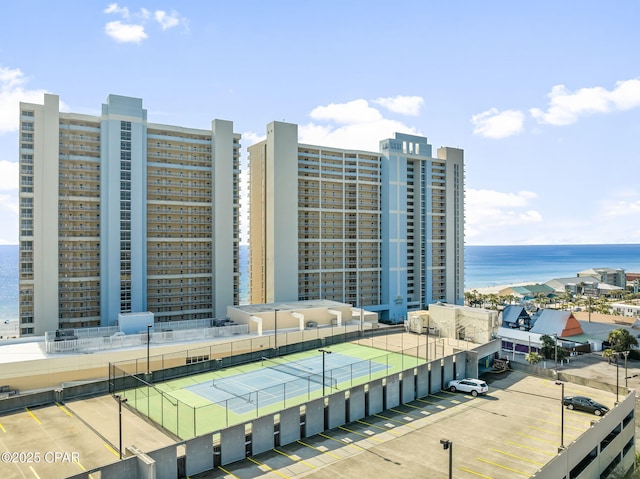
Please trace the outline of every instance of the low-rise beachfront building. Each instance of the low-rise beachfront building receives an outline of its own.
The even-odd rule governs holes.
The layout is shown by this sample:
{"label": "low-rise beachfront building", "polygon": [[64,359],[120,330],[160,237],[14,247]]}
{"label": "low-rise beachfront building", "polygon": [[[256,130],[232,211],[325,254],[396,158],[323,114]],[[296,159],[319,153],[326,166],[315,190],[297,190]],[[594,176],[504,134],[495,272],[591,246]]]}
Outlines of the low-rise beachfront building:
{"label": "low-rise beachfront building", "polygon": [[640,301],[636,299],[634,303],[611,303],[610,305],[614,314],[618,314],[623,316],[628,317],[640,318]]}
{"label": "low-rise beachfront building", "polygon": [[599,278],[600,282],[624,288],[626,285],[626,279],[625,270],[620,268],[616,269],[602,267],[604,268],[592,268],[576,273],[579,278],[585,277],[589,278],[594,277]]}
{"label": "low-rise beachfront building", "polygon": [[603,282],[600,278],[593,276],[587,276],[577,277],[555,278],[544,283],[553,289],[556,294],[563,294],[567,292],[573,295],[599,296],[603,295],[608,296],[624,290],[624,288],[616,285]]}

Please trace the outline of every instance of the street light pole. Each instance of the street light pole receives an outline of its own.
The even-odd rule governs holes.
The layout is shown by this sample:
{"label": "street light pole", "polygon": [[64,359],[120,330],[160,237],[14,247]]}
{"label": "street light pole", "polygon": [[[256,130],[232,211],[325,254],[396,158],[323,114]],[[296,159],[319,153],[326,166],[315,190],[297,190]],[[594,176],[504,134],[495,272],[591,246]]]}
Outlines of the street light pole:
{"label": "street light pole", "polygon": [[274,326],[275,330],[274,339],[274,343],[275,355],[278,356],[277,336],[278,332],[277,323],[277,314],[279,310],[277,307],[274,311]]}
{"label": "street light pole", "polygon": [[555,368],[555,373],[556,379],[558,376],[558,352],[557,337],[557,333],[553,333],[554,339],[554,348]]}
{"label": "street light pole", "polygon": [[430,319],[430,315],[427,319],[426,338],[426,361],[428,364],[429,358],[429,339]]}
{"label": "street light pole", "polygon": [[452,455],[453,445],[452,441],[451,441],[447,439],[442,439],[441,438],[440,443],[443,447],[444,450],[449,450],[449,476],[448,474],[449,479],[452,479]]}
{"label": "street light pole", "polygon": [[628,377],[627,362],[628,356],[630,353],[630,351],[626,350],[628,351],[623,351],[624,356],[625,360],[625,387],[627,390],[628,386]]}
{"label": "street light pole", "polygon": [[121,395],[115,395],[115,397],[118,401],[119,407],[119,458],[121,461],[122,457],[122,404],[127,402],[127,398],[122,398]]}
{"label": "street light pole", "polygon": [[152,326],[152,324],[148,324],[147,327],[147,375],[151,374],[150,373],[150,333]]}
{"label": "street light pole", "polygon": [[557,385],[561,385],[561,442],[560,449],[564,449],[564,382],[556,381],[555,384]]}
{"label": "street light pole", "polygon": [[618,365],[619,352],[616,352],[616,402],[616,406],[619,402],[619,363]]}
{"label": "street light pole", "polygon": [[332,352],[333,351],[322,349],[317,350],[322,353],[322,374],[323,398],[325,395],[325,388],[326,384],[325,375],[325,354],[331,354]]}

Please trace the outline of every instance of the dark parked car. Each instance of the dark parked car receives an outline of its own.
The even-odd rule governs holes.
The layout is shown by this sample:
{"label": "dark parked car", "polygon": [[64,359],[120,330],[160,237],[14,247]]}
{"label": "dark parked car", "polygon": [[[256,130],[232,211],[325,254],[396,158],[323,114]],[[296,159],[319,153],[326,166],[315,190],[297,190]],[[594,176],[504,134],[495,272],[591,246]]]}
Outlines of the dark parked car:
{"label": "dark parked car", "polygon": [[601,416],[605,414],[609,411],[609,408],[587,397],[579,396],[575,396],[571,397],[564,397],[563,403],[568,409],[573,410],[580,410],[592,413],[598,416]]}

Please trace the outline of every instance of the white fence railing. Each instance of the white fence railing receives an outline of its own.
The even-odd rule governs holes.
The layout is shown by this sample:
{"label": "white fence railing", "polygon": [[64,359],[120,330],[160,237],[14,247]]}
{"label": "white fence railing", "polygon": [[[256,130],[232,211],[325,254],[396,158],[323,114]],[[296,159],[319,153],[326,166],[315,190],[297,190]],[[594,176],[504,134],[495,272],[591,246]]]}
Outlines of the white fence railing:
{"label": "white fence railing", "polygon": [[[45,336],[45,345],[47,353],[79,352],[104,350],[139,346],[147,343],[147,333],[142,334],[121,335],[107,334],[103,336],[83,337],[79,336],[75,339],[69,339],[55,338],[55,334]],[[154,344],[195,340],[203,340],[241,334],[248,334],[249,330],[248,325],[232,325],[226,326],[154,332],[150,334],[149,343]]]}

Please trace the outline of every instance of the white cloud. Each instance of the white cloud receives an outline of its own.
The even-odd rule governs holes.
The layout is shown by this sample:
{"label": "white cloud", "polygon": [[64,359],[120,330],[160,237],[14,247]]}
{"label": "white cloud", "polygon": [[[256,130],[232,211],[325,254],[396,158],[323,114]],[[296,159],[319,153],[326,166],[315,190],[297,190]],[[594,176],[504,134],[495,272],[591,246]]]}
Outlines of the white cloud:
{"label": "white cloud", "polygon": [[640,215],[640,199],[633,201],[622,200],[614,201],[605,201],[601,210],[601,214],[606,217],[614,217],[629,216]]}
{"label": "white cloud", "polygon": [[367,101],[363,99],[358,99],[346,103],[338,104],[331,103],[327,106],[318,106],[310,112],[310,117],[316,120],[321,120],[332,121],[341,124],[348,124],[379,121],[383,117],[377,109],[370,107]]}
{"label": "white cloud", "polygon": [[415,116],[419,115],[421,107],[423,106],[424,100],[421,96],[405,96],[397,95],[399,96],[384,98],[379,98],[373,102],[393,112],[411,116]]}
{"label": "white cloud", "polygon": [[117,3],[113,3],[108,5],[106,9],[105,8],[104,13],[111,14],[119,14],[124,18],[129,18],[130,15],[127,7],[120,7]]}
{"label": "white cloud", "polygon": [[[508,232],[509,228],[521,229],[530,225],[542,222],[543,218],[540,212],[532,208],[531,203],[538,198],[535,193],[528,191],[522,191],[515,193],[510,193],[488,190],[467,189],[465,193],[466,197],[465,206],[466,225],[465,232],[466,240],[472,244],[505,244],[502,235]],[[506,243],[510,243],[509,238]]]}
{"label": "white cloud", "polygon": [[640,106],[640,78],[617,82],[615,88],[610,91],[602,87],[582,88],[572,93],[565,85],[555,85],[549,94],[549,106],[546,112],[538,108],[533,108],[529,110],[531,114],[539,123],[559,126],[568,125],[576,122],[581,116],[635,108]]}
{"label": "white cloud", "polygon": [[491,109],[473,116],[471,120],[474,126],[473,133],[487,138],[500,139],[518,134],[523,130],[524,116],[522,112],[515,110],[510,110],[500,111],[495,108]]}
{"label": "white cloud", "polygon": [[137,43],[149,37],[147,36],[142,25],[134,24],[124,24],[119,21],[114,21],[106,23],[105,27],[105,33],[117,41],[123,43],[134,42],[132,43]]}
{"label": "white cloud", "polygon": [[260,135],[252,131],[248,131],[241,134],[242,143],[246,148],[266,139],[266,135],[264,134]]}
{"label": "white cloud", "polygon": [[392,137],[395,132],[421,135],[414,127],[410,127],[399,121],[384,118],[379,110],[370,106],[367,100],[359,99],[348,102],[316,107],[311,111],[310,116],[315,121],[299,127],[299,141],[302,143],[322,145],[329,145],[340,148],[379,151],[379,140]]}
{"label": "white cloud", "polygon": [[19,102],[21,101],[33,103],[42,103],[45,90],[40,89],[30,90],[25,88],[27,80],[20,69],[13,69],[5,67],[0,67],[0,134],[18,130]]}
{"label": "white cloud", "polygon": [[[118,20],[109,22],[105,24],[105,32],[112,38],[121,43],[139,43],[149,37],[144,27],[152,17],[160,26],[162,30],[167,30],[180,24],[187,25],[185,19],[180,17],[178,13],[173,10],[169,13],[163,10],[157,10],[152,14],[150,10],[142,7],[137,13],[131,14],[128,8],[119,6],[117,3],[111,3],[103,12],[107,14],[115,14],[120,15],[125,22]],[[136,22],[128,21],[132,18],[136,18]]]}
{"label": "white cloud", "polygon": [[180,24],[180,19],[177,12],[173,11],[169,14],[162,10],[157,10],[154,15],[156,21],[162,26],[162,30],[166,30],[172,28]]}

